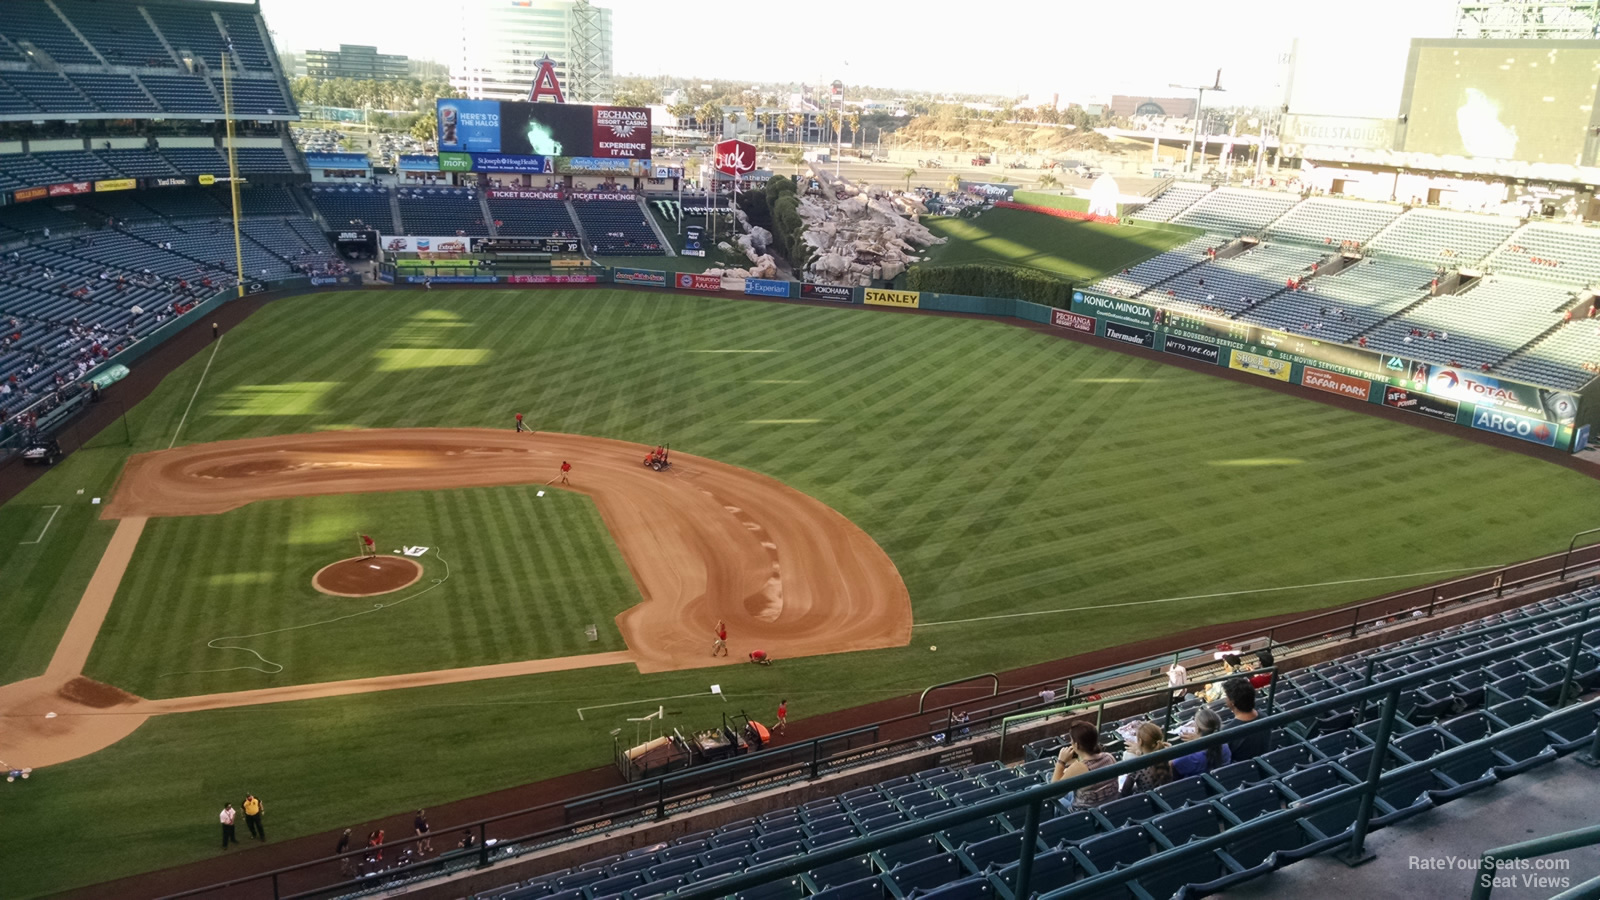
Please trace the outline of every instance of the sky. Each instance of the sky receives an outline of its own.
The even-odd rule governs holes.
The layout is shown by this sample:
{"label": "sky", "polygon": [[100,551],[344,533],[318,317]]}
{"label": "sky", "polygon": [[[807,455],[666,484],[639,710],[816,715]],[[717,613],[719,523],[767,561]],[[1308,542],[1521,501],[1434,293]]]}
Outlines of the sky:
{"label": "sky", "polygon": [[[844,82],[916,90],[1085,98],[1113,93],[1171,95],[1168,84],[1210,84],[1219,67],[1232,104],[1275,104],[1281,97],[1279,60],[1297,37],[1344,36],[1350,41],[1350,66],[1362,65],[1363,29],[1408,37],[1450,37],[1457,0],[1347,0],[1335,5],[1296,2],[1256,7],[1266,12],[1252,21],[1238,8],[1191,0],[1130,0],[1118,4],[1083,0],[996,0],[976,6],[935,0],[903,5],[889,0],[816,0],[794,7],[748,7],[735,28],[721,27],[707,15],[677,15],[657,0],[597,0],[613,10],[615,72],[619,75],[674,75],[756,81]],[[280,50],[333,49],[340,43],[375,44],[383,52],[448,61],[446,48],[439,47],[440,17],[455,12],[433,0],[259,0]]]}

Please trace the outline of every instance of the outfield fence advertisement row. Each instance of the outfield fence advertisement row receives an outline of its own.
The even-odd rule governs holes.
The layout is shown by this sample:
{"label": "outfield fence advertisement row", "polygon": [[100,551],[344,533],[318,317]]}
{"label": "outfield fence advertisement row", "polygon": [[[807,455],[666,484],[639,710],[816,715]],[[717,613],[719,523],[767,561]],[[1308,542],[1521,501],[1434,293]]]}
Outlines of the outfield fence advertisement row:
{"label": "outfield fence advertisement row", "polygon": [[1316,339],[1232,320],[1173,311],[1116,297],[1078,291],[1073,294],[1072,311],[1055,310],[1052,324],[1087,334],[1314,390],[1563,450],[1580,451],[1579,397],[1575,393],[1539,387],[1460,367],[1432,363]]}

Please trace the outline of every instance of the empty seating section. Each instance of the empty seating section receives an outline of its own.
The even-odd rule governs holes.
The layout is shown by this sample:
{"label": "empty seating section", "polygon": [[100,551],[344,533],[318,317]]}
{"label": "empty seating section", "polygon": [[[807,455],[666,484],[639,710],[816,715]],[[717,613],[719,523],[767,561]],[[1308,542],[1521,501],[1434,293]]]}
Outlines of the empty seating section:
{"label": "empty seating section", "polygon": [[489,235],[477,194],[471,190],[456,188],[430,188],[399,191],[398,199],[406,234],[452,236],[460,232],[472,236],[485,236]]}
{"label": "empty seating section", "polygon": [[1178,183],[1173,185],[1150,203],[1142,207],[1132,218],[1150,221],[1170,221],[1174,216],[1187,209],[1212,190],[1206,185],[1188,183]]}
{"label": "empty seating section", "polygon": [[179,171],[159,153],[141,149],[100,150],[97,154],[109,164],[129,177],[152,177],[177,175]]}
{"label": "empty seating section", "polygon": [[1401,317],[1384,323],[1368,332],[1369,346],[1375,349],[1434,362],[1452,362],[1475,368],[1501,360],[1513,351],[1560,322],[1563,308],[1572,302],[1571,290],[1562,286],[1490,277],[1460,293],[1432,298]]}
{"label": "empty seating section", "polygon": [[220,66],[224,51],[223,36],[210,10],[200,10],[151,4],[145,8],[168,43],[179,55],[192,54],[202,60],[209,69],[216,70]]}
{"label": "empty seating section", "polygon": [[1173,222],[1202,228],[1214,232],[1229,235],[1253,234],[1281,216],[1298,202],[1294,195],[1225,188],[1209,193],[1188,209],[1173,218]]}
{"label": "empty seating section", "polygon": [[1146,291],[1145,296],[1162,305],[1185,309],[1222,309],[1232,316],[1284,290],[1289,278],[1304,275],[1312,264],[1324,256],[1319,250],[1282,245],[1262,244],[1238,256],[1207,263],[1169,279]]}
{"label": "empty seating section", "polygon": [[0,207],[0,240],[9,241],[28,235],[41,234],[44,228],[59,231],[82,224],[47,203],[26,203]]}
{"label": "empty seating section", "polygon": [[337,186],[312,186],[308,192],[309,198],[331,227],[340,228],[353,224],[363,224],[375,228],[382,234],[398,234],[392,215],[389,192],[383,188],[341,185]]}
{"label": "empty seating section", "polygon": [[289,187],[281,185],[262,185],[247,187],[241,191],[241,203],[243,215],[249,217],[274,216],[285,217],[304,215]]}
{"label": "empty seating section", "polygon": [[576,235],[577,231],[564,202],[548,200],[530,200],[496,199],[490,198],[487,203],[496,223],[496,233],[502,236],[549,236],[557,234]]}
{"label": "empty seating section", "polygon": [[292,166],[282,147],[260,147],[238,148],[235,152],[236,163],[241,171],[265,174],[284,174],[293,172]]}
{"label": "empty seating section", "polygon": [[98,65],[101,61],[66,25],[51,7],[40,0],[11,0],[4,4],[4,15],[0,17],[0,33],[20,47],[24,41],[45,52],[57,63]]}
{"label": "empty seating section", "polygon": [[61,173],[71,180],[91,180],[117,178],[123,177],[123,173],[87,151],[58,151],[35,154],[35,159]]}
{"label": "empty seating section", "polygon": [[204,189],[200,188],[141,191],[136,196],[140,203],[148,207],[162,217],[174,219],[211,219],[220,220],[228,216],[231,199],[228,190],[221,188]]}
{"label": "empty seating section", "polygon": [[1499,373],[1509,378],[1561,389],[1576,390],[1591,381],[1600,370],[1600,320],[1588,319],[1567,323],[1518,354],[1499,368]]}
{"label": "empty seating section", "polygon": [[136,4],[95,2],[88,0],[57,0],[56,6],[110,65],[149,68],[176,68],[176,62],[154,33]]}
{"label": "empty seating section", "polygon": [[75,73],[72,77],[72,82],[99,110],[133,113],[153,113],[161,110],[143,90],[131,75],[116,74]]}
{"label": "empty seating section", "polygon": [[9,87],[32,103],[38,110],[48,113],[84,113],[97,111],[97,107],[62,74],[51,72],[8,72],[0,74]]}
{"label": "empty seating section", "polygon": [[1287,291],[1241,315],[1241,319],[1270,327],[1311,335],[1322,339],[1348,343],[1376,323],[1425,297],[1434,274],[1432,269],[1412,261],[1373,258],[1359,261],[1334,274],[1320,274],[1307,280],[1305,290]]}
{"label": "empty seating section", "polygon": [[603,255],[648,256],[665,254],[656,235],[646,218],[646,214],[636,202],[588,201],[572,203],[592,252]]}
{"label": "empty seating section", "polygon": [[1448,213],[1425,210],[1412,210],[1395,221],[1394,225],[1371,241],[1371,249],[1384,254],[1420,260],[1449,267],[1473,267],[1509,237],[1518,224],[1515,220],[1496,217]]}
{"label": "empty seating section", "polygon": [[[236,271],[235,246],[231,227],[223,227],[218,223],[199,222],[176,225],[165,223],[147,223],[130,226],[128,232],[151,243],[170,242],[173,251],[197,262],[232,272]],[[242,241],[240,247],[247,276],[253,278],[282,278],[293,273],[286,261],[252,241]]]}
{"label": "empty seating section", "polygon": [[222,106],[219,96],[213,92],[207,79],[191,75],[147,75],[140,75],[139,80],[165,111],[180,114],[221,114]]}
{"label": "empty seating section", "polygon": [[1529,224],[1516,232],[1507,243],[1488,260],[1487,267],[1491,272],[1584,287],[1600,281],[1600,232],[1592,229],[1536,224]]}
{"label": "empty seating section", "polygon": [[0,154],[0,188],[17,188],[35,185],[43,185],[71,180],[63,173],[33,156],[18,154]]}
{"label": "empty seating section", "polygon": [[161,153],[179,173],[187,175],[210,174],[225,174],[228,170],[227,161],[221,150],[215,147],[183,147],[181,148],[162,148]]}
{"label": "empty seating section", "polygon": [[278,218],[244,220],[241,225],[243,235],[288,263],[292,269],[303,270],[327,265],[336,258],[332,248],[320,233],[312,240],[291,225],[289,220]]}
{"label": "empty seating section", "polygon": [[1345,244],[1362,245],[1402,213],[1402,208],[1395,206],[1313,198],[1300,203],[1270,228],[1270,237],[1277,240],[1337,248]]}
{"label": "empty seating section", "polygon": [[[1371,658],[1375,680],[1427,672],[1423,687],[1402,692],[1385,776],[1373,805],[1371,826],[1380,829],[1588,746],[1599,720],[1593,702],[1560,710],[1562,666],[1571,638],[1552,639],[1548,649],[1495,649],[1586,618],[1584,610],[1600,605],[1600,589],[1591,588],[1301,669],[1277,681],[1276,712],[1286,712],[1361,688]],[[1354,702],[1348,710],[1302,718],[1272,732],[1271,752],[1084,811],[1046,803],[1033,848],[1032,889],[1043,894],[1159,856],[1145,873],[1081,896],[1166,898],[1193,884],[1197,895],[1218,891],[1348,842],[1356,819],[1356,798],[1241,836],[1218,850],[1184,850],[1193,840],[1212,837],[1361,782],[1376,751],[1375,720],[1356,725]],[[993,761],[956,769],[938,767],[748,818],[478,893],[474,900],[647,898],[767,863],[796,861],[821,848],[1048,782],[1054,762],[1049,754],[1010,769]],[[975,898],[1014,897],[1024,843],[1022,807],[1002,815],[980,818],[748,890],[739,898]],[[1580,652],[1574,680],[1586,691],[1600,686],[1600,654]],[[1163,719],[1164,709],[1105,726],[1109,732]],[[1191,717],[1204,701],[1190,695],[1178,721]],[[1222,700],[1209,704],[1229,728],[1233,717]],[[1458,659],[1488,652],[1491,663],[1460,664]],[[1429,764],[1441,751],[1458,749],[1456,758]],[[1501,737],[1513,725],[1528,728],[1523,736]]]}
{"label": "empty seating section", "polygon": [[1203,235],[1169,251],[1131,267],[1126,271],[1112,276],[1096,284],[1094,288],[1120,296],[1132,296],[1208,259],[1208,251],[1225,245],[1228,240],[1219,236]]}
{"label": "empty seating section", "polygon": [[[294,110],[293,106],[286,98],[276,79],[235,77],[231,79],[232,104],[235,113],[242,116],[253,115],[274,116],[291,114]],[[219,78],[213,80],[217,96],[224,96],[224,86]]]}
{"label": "empty seating section", "polygon": [[17,115],[33,113],[38,111],[38,107],[31,102],[0,78],[0,115]]}

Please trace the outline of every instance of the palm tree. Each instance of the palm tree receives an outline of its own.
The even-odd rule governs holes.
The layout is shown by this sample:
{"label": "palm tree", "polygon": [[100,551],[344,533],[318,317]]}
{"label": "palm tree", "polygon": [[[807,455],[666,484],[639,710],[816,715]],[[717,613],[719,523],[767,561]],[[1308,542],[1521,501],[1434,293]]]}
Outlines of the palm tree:
{"label": "palm tree", "polygon": [[906,185],[905,189],[908,193],[911,188],[911,181],[918,173],[916,169],[912,168],[906,168],[903,172],[903,177]]}
{"label": "palm tree", "polygon": [[859,111],[850,113],[848,120],[852,133],[852,144],[862,143],[860,135],[861,115]]}
{"label": "palm tree", "polygon": [[717,131],[721,131],[723,114],[720,106],[708,101],[700,107],[697,114],[707,131],[708,136],[712,134],[712,127],[714,123]]}
{"label": "palm tree", "polygon": [[801,168],[805,162],[803,150],[797,148],[790,152],[784,159],[794,167],[797,178]]}
{"label": "palm tree", "polygon": [[826,118],[830,132],[838,136],[838,138],[842,143],[842,118],[839,110],[829,110],[826,115]]}
{"label": "palm tree", "polygon": [[747,99],[743,107],[745,121],[754,124],[757,120],[757,107],[753,100]]}
{"label": "palm tree", "polygon": [[1042,190],[1048,190],[1053,189],[1059,186],[1059,182],[1057,178],[1050,174],[1046,173],[1039,178],[1035,186]]}
{"label": "palm tree", "polygon": [[761,136],[763,143],[766,141],[768,134],[772,127],[774,118],[773,114],[769,112],[760,113]]}
{"label": "palm tree", "polygon": [[796,143],[804,143],[804,135],[805,115],[798,113],[794,113],[789,116],[789,125],[796,137]]}

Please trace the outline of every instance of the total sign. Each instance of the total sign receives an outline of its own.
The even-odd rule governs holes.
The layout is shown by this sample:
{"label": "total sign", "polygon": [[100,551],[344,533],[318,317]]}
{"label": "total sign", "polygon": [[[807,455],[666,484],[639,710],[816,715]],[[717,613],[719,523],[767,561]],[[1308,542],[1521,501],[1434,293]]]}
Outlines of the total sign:
{"label": "total sign", "polygon": [[1502,434],[1551,447],[1555,446],[1557,435],[1557,426],[1551,423],[1490,408],[1479,407],[1474,411],[1472,427],[1482,430]]}
{"label": "total sign", "polygon": [[756,146],[737,140],[726,140],[717,143],[714,148],[714,169],[728,175],[741,175],[755,170]]}

